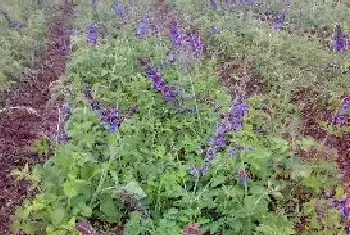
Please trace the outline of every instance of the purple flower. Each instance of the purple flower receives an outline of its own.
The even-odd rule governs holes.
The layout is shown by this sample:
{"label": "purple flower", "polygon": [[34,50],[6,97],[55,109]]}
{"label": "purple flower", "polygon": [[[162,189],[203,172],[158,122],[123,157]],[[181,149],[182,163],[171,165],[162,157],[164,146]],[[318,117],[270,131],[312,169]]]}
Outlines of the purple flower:
{"label": "purple flower", "polygon": [[98,26],[94,24],[91,24],[93,25],[88,26],[87,33],[87,43],[93,46],[96,46],[98,43]]}
{"label": "purple flower", "polygon": [[91,88],[85,88],[83,92],[86,99],[91,100],[93,99],[92,94]]}
{"label": "purple flower", "polygon": [[71,115],[72,110],[71,107],[70,108],[68,104],[65,104],[61,106],[60,109],[60,121],[61,119],[63,123],[67,122],[69,119]]}
{"label": "purple flower", "polygon": [[238,152],[237,148],[234,147],[230,149],[229,152],[229,156],[231,157],[235,157],[236,156]]}
{"label": "purple flower", "polygon": [[256,0],[236,0],[236,4],[239,5],[246,6],[244,7],[253,6],[255,2],[255,1]]}
{"label": "purple flower", "polygon": [[345,101],[341,108],[340,107],[339,114],[344,115],[350,114],[350,99],[346,101]]}
{"label": "purple flower", "polygon": [[190,35],[187,41],[188,43],[188,47],[192,53],[194,53],[196,57],[200,57],[198,56],[203,53],[204,49],[204,44],[200,38],[201,37],[197,34],[194,34]]}
{"label": "purple flower", "polygon": [[338,25],[337,24],[333,38],[333,47],[334,51],[339,52],[344,52],[346,49],[346,35],[342,33],[341,27]]}
{"label": "purple flower", "polygon": [[196,109],[195,108],[191,108],[187,111],[190,116],[192,116],[196,114]]}
{"label": "purple flower", "polygon": [[137,38],[140,39],[147,34],[148,34],[150,25],[150,17],[147,15],[145,15],[142,19],[138,29],[137,30]]}
{"label": "purple flower", "polygon": [[180,27],[178,26],[177,22],[173,22],[171,26],[170,27],[170,39],[176,47],[177,46],[181,46],[182,42],[182,36],[180,31]]}
{"label": "purple flower", "polygon": [[348,200],[347,198],[343,200],[333,200],[332,203],[333,205],[336,209],[340,210],[341,213],[343,217],[347,219],[349,217],[350,213],[350,209]]}
{"label": "purple flower", "polygon": [[210,170],[210,166],[211,165],[207,164],[203,167],[195,166],[196,167],[191,167],[190,170],[190,174],[194,176],[201,176],[208,175]]}
{"label": "purple flower", "polygon": [[116,0],[115,2],[114,9],[115,13],[121,20],[125,20],[126,15],[125,8],[122,6],[120,6],[119,0]]}
{"label": "purple flower", "polygon": [[163,92],[164,91],[166,87],[166,83],[164,79],[160,77],[154,80],[154,82],[153,86],[155,87],[153,88],[159,92]]}
{"label": "purple flower", "polygon": [[56,141],[56,139],[58,143],[67,143],[72,139],[68,134],[64,128],[60,128],[58,132],[59,133],[52,134],[50,135],[50,139],[54,141]]}
{"label": "purple flower", "polygon": [[274,30],[279,31],[281,30],[286,19],[286,15],[285,12],[281,12],[283,13],[278,14],[276,18],[272,24],[272,26]]}
{"label": "purple flower", "polygon": [[240,170],[238,171],[239,179],[239,183],[244,185],[247,184],[247,183],[250,179],[250,175],[248,171],[246,170]]}
{"label": "purple flower", "polygon": [[105,125],[110,133],[114,133],[118,130],[121,123],[121,120],[119,116],[119,110],[116,108],[112,108],[114,109],[104,109],[100,114],[100,118],[101,122]]}
{"label": "purple flower", "polygon": [[25,25],[19,22],[15,21],[11,21],[10,23],[9,21],[9,26],[13,29],[17,31],[18,31],[24,28]]}
{"label": "purple flower", "polygon": [[334,45],[333,47],[336,52],[341,52],[345,51],[346,44],[346,40],[344,36],[340,36],[342,37],[335,37],[334,40]]}
{"label": "purple flower", "polygon": [[91,0],[91,6],[94,12],[97,10],[97,0]]}
{"label": "purple flower", "polygon": [[217,136],[219,137],[215,137],[213,140],[212,144],[219,148],[224,148],[226,146],[227,142],[227,140],[223,137]]}
{"label": "purple flower", "polygon": [[214,160],[215,156],[217,152],[217,149],[214,147],[210,147],[206,149],[206,155],[205,159],[206,161],[210,161]]}
{"label": "purple flower", "polygon": [[210,0],[209,7],[209,8],[216,9],[218,8],[218,0]]}
{"label": "purple flower", "polygon": [[175,102],[178,96],[178,94],[177,90],[171,87],[167,86],[166,82],[158,72],[158,71],[151,67],[146,64],[148,64],[147,60],[143,58],[139,58],[140,64],[142,68],[145,72],[148,78],[153,82],[153,86],[156,91],[162,94],[165,99],[170,102]]}
{"label": "purple flower", "polygon": [[287,12],[291,7],[291,5],[290,0],[285,0],[285,4],[284,7]]}
{"label": "purple flower", "polygon": [[76,229],[83,235],[91,235],[95,234],[94,230],[90,223],[86,221],[82,222],[80,222],[76,224]]}
{"label": "purple flower", "polygon": [[248,112],[249,111],[248,106],[245,102],[243,98],[243,97],[238,96],[240,97],[237,97],[231,108],[231,109],[230,113],[229,113],[222,115],[221,119],[217,126],[217,131],[216,129],[217,134],[221,135],[231,131],[236,131],[242,129],[244,126],[244,117]]}
{"label": "purple flower", "polygon": [[92,111],[99,111],[103,109],[102,104],[99,102],[101,101],[93,100],[90,104]]}
{"label": "purple flower", "polygon": [[169,87],[165,87],[163,91],[162,92],[163,95],[166,100],[170,102],[175,102],[177,97],[177,91],[173,88]]}

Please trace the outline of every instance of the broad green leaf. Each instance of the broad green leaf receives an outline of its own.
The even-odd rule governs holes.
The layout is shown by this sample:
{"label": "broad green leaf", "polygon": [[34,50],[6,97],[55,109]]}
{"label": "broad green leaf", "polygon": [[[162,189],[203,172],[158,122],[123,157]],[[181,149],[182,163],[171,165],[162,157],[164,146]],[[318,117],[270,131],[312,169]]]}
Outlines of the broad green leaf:
{"label": "broad green leaf", "polygon": [[50,212],[51,222],[56,225],[60,224],[63,220],[65,217],[65,210],[61,208],[57,208],[55,209]]}
{"label": "broad green leaf", "polygon": [[66,181],[63,185],[63,189],[64,193],[68,198],[72,198],[78,195],[79,185],[77,183],[70,181]]}
{"label": "broad green leaf", "polygon": [[128,191],[128,192],[133,194],[139,198],[143,198],[147,197],[146,193],[144,192],[137,182],[131,182],[129,183],[124,187],[121,188],[124,189]]}

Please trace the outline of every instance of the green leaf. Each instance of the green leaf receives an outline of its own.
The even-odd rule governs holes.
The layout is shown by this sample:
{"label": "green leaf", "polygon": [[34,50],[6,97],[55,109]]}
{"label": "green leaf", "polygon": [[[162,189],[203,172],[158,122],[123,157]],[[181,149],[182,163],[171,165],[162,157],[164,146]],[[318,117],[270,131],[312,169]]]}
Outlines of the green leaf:
{"label": "green leaf", "polygon": [[137,182],[131,182],[129,183],[124,187],[121,188],[124,189],[128,191],[130,193],[131,193],[140,199],[147,197],[146,193],[144,192]]}
{"label": "green leaf", "polygon": [[127,234],[132,235],[137,235],[141,234],[142,229],[141,222],[141,214],[137,212],[132,212],[131,215],[130,219],[126,226],[126,230]]}
{"label": "green leaf", "polygon": [[55,209],[51,211],[50,210],[50,214],[51,222],[55,225],[57,225],[61,223],[65,217],[65,210],[61,208],[57,208]]}
{"label": "green leaf", "polygon": [[212,179],[210,184],[211,188],[215,188],[216,186],[225,182],[226,178],[224,175],[216,175],[215,178]]}
{"label": "green leaf", "polygon": [[70,181],[66,181],[63,185],[63,189],[65,196],[69,197],[67,198],[72,198],[78,195],[79,185],[77,183]]}
{"label": "green leaf", "polygon": [[314,176],[309,176],[311,177],[304,178],[302,181],[305,186],[315,189],[319,189],[322,188],[322,184],[318,178]]}
{"label": "green leaf", "polygon": [[319,146],[317,142],[312,138],[303,138],[300,143],[302,150],[309,150],[310,148]]}
{"label": "green leaf", "polygon": [[117,203],[112,199],[114,198],[106,198],[100,201],[100,209],[103,214],[109,219],[107,220],[116,220],[119,216],[119,209]]}

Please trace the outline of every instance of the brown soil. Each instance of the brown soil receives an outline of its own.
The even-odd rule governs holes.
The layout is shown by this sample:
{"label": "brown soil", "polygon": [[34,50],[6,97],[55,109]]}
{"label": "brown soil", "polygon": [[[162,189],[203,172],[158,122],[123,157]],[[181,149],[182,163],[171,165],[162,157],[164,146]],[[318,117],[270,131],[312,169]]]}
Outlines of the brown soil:
{"label": "brown soil", "polygon": [[[332,111],[328,109],[327,101],[327,97],[322,97],[315,91],[304,89],[295,92],[292,102],[302,107],[302,112],[304,135],[312,137],[324,146],[323,150],[300,151],[299,153],[306,161],[328,160],[336,162],[338,170],[342,177],[342,182],[344,186],[347,198],[350,194],[350,133],[346,133],[339,137],[328,133],[318,125],[318,121],[328,121],[332,124]],[[350,126],[350,118],[348,118],[344,126]],[[341,98],[350,97],[349,95],[345,95]]]}
{"label": "brown soil", "polygon": [[43,56],[41,61],[32,68],[37,76],[33,77],[28,81],[22,81],[14,87],[10,93],[4,95],[5,108],[0,114],[0,189],[0,228],[0,235],[7,235],[12,234],[11,230],[11,226],[15,208],[21,204],[25,198],[30,197],[26,182],[15,182],[13,178],[10,174],[11,170],[22,167],[31,160],[20,156],[27,155],[31,144],[44,133],[50,132],[55,130],[58,115],[57,108],[47,106],[50,96],[50,84],[65,72],[66,62],[70,53],[62,51],[64,43],[69,49],[69,36],[67,33],[69,22],[66,20],[71,18],[73,13],[73,5],[66,3],[58,8],[50,18],[48,23],[50,30],[50,34],[47,40],[48,41],[47,50]]}
{"label": "brown soil", "polygon": [[268,86],[266,82],[262,76],[255,72],[252,65],[252,61],[248,58],[246,59],[238,60],[234,60],[229,62],[225,62],[218,74],[221,80],[223,86],[229,93],[233,95],[237,93],[244,94],[247,98],[262,94],[268,93]]}

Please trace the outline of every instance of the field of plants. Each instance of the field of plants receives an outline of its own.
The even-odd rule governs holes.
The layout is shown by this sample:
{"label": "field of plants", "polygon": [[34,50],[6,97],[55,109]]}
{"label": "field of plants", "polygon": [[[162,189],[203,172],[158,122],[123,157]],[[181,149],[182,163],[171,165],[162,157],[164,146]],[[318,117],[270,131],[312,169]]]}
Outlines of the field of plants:
{"label": "field of plants", "polygon": [[157,0],[55,0],[41,1],[1,0],[0,15],[0,235],[22,234],[33,235],[236,235],[350,235],[350,4],[347,0]]}

